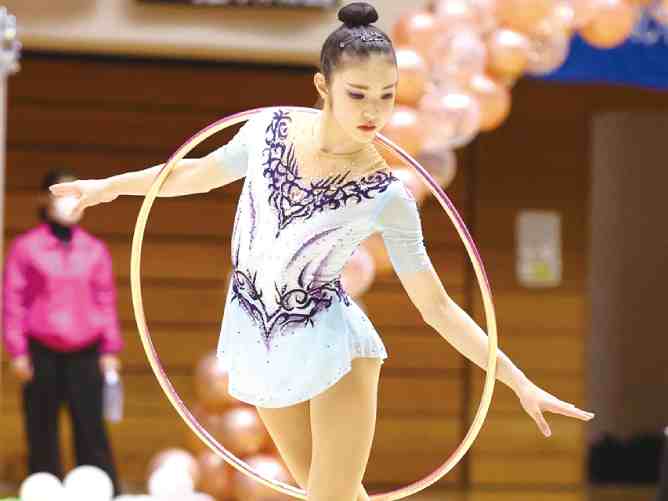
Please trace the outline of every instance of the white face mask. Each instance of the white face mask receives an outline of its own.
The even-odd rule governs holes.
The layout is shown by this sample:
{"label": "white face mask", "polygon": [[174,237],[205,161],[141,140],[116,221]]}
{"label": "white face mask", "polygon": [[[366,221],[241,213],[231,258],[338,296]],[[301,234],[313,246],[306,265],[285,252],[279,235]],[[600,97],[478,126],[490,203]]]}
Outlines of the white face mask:
{"label": "white face mask", "polygon": [[78,223],[82,216],[75,216],[71,213],[78,203],[78,198],[69,194],[68,196],[56,197],[53,201],[53,215],[54,219],[62,224],[71,225]]}

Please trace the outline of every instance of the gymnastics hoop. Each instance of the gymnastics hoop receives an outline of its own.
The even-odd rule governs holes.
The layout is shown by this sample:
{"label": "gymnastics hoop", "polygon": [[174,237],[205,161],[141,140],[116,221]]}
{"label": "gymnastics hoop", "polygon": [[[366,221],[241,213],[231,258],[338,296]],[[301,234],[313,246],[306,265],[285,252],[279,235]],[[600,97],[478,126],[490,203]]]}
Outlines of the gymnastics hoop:
{"label": "gymnastics hoop", "polygon": [[[277,491],[303,500],[307,500],[307,493],[303,490],[282,482],[263,477],[221,445],[197,420],[184,403],[165,372],[151,339],[144,311],[141,288],[141,253],[144,233],[151,207],[168,175],[178,162],[200,143],[221,130],[244,121],[265,110],[280,108],[318,113],[319,109],[294,106],[256,108],[225,117],[204,128],[189,139],[172,155],[157,175],[145,197],[138,216],[133,236],[131,256],[131,288],[134,313],[142,344],[154,374],[167,398],[188,427],[215,453],[243,474]],[[452,470],[471,447],[483,425],[491,403],[496,376],[496,365],[498,344],[495,315],[490,286],[481,257],[469,232],[454,206],[440,186],[419,163],[404,150],[381,134],[377,134],[376,139],[386,148],[392,151],[417,171],[446,212],[457,230],[474,268],[482,296],[488,330],[489,348],[485,381],[480,403],[469,430],[461,443],[442,465],[429,475],[405,487],[392,491],[371,496],[371,501],[391,501],[405,498],[422,490],[436,482]]]}

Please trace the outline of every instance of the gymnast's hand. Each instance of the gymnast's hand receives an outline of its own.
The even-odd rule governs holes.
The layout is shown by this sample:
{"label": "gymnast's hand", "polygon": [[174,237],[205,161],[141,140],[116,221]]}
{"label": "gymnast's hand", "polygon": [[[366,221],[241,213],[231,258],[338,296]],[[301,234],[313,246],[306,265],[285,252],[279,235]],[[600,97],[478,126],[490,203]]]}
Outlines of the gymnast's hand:
{"label": "gymnast's hand", "polygon": [[543,415],[543,411],[560,414],[585,421],[589,421],[594,417],[593,413],[587,412],[576,407],[573,404],[562,401],[553,395],[543,390],[527,379],[517,388],[516,393],[524,409],[534,420],[543,434],[547,437],[551,436],[551,430]]}
{"label": "gymnast's hand", "polygon": [[110,202],[118,197],[118,193],[115,193],[107,179],[92,179],[90,180],[78,180],[54,184],[49,187],[52,194],[57,197],[62,197],[71,196],[76,197],[78,201],[76,205],[72,210],[72,215],[79,217],[85,208],[96,205],[101,203]]}

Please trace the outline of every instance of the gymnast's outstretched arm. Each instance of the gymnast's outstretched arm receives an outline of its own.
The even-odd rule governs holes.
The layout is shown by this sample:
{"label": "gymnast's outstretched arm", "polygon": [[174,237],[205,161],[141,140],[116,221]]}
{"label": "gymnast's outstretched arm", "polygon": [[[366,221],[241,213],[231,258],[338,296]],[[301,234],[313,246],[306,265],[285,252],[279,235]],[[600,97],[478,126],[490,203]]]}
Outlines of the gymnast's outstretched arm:
{"label": "gymnast's outstretched arm", "polygon": [[[406,292],[426,322],[463,355],[485,370],[488,356],[488,336],[466,312],[450,298],[433,266],[424,246],[419,214],[416,203],[408,191],[404,189],[390,198],[380,212],[377,222],[394,268]],[[521,370],[499,349],[497,359],[497,378],[512,389],[518,397],[522,406],[546,436],[552,434],[549,427],[541,411],[548,411],[587,421],[592,418],[593,414],[580,410],[572,404],[564,402],[533,384]]]}

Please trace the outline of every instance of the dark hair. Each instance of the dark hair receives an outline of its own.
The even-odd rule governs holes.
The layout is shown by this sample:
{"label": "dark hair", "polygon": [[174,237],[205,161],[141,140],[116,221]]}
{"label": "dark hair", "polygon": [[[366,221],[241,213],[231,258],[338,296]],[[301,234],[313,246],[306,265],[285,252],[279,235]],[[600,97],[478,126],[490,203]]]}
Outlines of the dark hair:
{"label": "dark hair", "polygon": [[[74,179],[78,179],[78,176],[72,170],[65,168],[52,168],[46,173],[42,179],[41,186],[41,191],[48,191],[50,186],[68,178]],[[47,218],[47,207],[42,205],[38,209],[38,216],[40,220],[45,221]]]}
{"label": "dark hair", "polygon": [[392,42],[388,35],[372,24],[378,20],[378,13],[373,6],[365,2],[353,2],[341,8],[338,12],[338,18],[343,24],[332,32],[325,41],[322,48],[320,58],[320,70],[329,83],[333,71],[339,66],[343,54],[347,54],[353,57],[360,58],[368,57],[372,53],[387,54],[396,62],[396,56]]}

